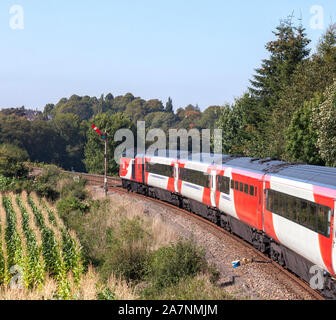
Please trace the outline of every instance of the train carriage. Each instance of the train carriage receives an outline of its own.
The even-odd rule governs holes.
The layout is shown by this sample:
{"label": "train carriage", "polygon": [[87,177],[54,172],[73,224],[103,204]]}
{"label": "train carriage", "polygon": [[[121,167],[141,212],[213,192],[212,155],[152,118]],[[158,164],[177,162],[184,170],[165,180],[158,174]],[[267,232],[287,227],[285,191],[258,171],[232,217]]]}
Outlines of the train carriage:
{"label": "train carriage", "polygon": [[336,284],[334,280],[336,265],[336,255],[334,223],[334,211],[336,195],[336,169],[284,162],[268,159],[254,159],[243,157],[201,154],[199,160],[137,155],[133,158],[122,157],[120,173],[125,188],[169,202],[202,216],[243,238],[264,253],[308,282],[313,275],[309,270],[315,265],[324,270],[324,285],[323,294],[328,298],[336,298]]}

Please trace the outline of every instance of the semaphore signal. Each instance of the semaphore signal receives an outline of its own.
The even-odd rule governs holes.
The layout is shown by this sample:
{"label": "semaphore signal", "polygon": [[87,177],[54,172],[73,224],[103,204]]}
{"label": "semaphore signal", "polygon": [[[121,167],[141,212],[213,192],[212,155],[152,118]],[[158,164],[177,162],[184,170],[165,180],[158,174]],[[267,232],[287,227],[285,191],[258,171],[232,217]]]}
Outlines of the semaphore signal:
{"label": "semaphore signal", "polygon": [[105,151],[104,155],[105,165],[105,171],[104,186],[105,196],[107,196],[108,189],[107,182],[107,133],[105,130],[104,134],[93,124],[90,126],[101,136],[105,143]]}
{"label": "semaphore signal", "polygon": [[101,136],[103,140],[106,140],[106,133],[103,134],[93,123],[91,127]]}

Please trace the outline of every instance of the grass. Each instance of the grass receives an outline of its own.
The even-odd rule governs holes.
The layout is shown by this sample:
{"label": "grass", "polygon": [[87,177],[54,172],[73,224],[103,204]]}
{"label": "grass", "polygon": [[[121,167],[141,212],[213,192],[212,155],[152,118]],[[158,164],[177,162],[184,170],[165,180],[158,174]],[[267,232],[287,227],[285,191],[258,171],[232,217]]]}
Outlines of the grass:
{"label": "grass", "polygon": [[[233,299],[217,286],[218,273],[214,267],[207,262],[204,250],[190,241],[182,240],[172,227],[165,223],[160,216],[151,217],[145,214],[145,208],[142,202],[136,202],[128,196],[112,195],[110,199],[105,199],[102,194],[92,194],[83,179],[75,180],[66,175],[59,175],[58,168],[49,168],[37,179],[36,192],[22,193],[19,202],[26,208],[16,222],[25,258],[32,250],[27,250],[27,241],[35,242],[25,235],[33,234],[38,246],[41,265],[46,266],[45,258],[57,256],[56,274],[46,268],[42,285],[13,291],[8,285],[0,285],[0,299],[21,300],[51,299],[110,300],[159,299],[206,300]],[[1,247],[2,255],[6,258],[8,254],[4,234],[6,227],[4,211],[0,205]],[[15,205],[14,209],[17,215],[22,208]],[[5,270],[10,266],[5,258]],[[13,203],[16,196],[10,194]]]}

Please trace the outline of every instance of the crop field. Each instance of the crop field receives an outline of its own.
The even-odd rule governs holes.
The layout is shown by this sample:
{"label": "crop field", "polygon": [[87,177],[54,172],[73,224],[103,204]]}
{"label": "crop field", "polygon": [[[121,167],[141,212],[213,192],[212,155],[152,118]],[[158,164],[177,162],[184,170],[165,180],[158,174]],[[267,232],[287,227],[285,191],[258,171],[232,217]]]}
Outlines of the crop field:
{"label": "crop field", "polygon": [[68,230],[58,216],[56,210],[49,205],[46,201],[35,196],[24,193],[20,195],[9,194],[0,196],[0,296],[5,297],[20,293],[31,298],[70,299],[79,297],[81,288],[81,281],[84,274],[81,253],[81,246],[74,233]]}

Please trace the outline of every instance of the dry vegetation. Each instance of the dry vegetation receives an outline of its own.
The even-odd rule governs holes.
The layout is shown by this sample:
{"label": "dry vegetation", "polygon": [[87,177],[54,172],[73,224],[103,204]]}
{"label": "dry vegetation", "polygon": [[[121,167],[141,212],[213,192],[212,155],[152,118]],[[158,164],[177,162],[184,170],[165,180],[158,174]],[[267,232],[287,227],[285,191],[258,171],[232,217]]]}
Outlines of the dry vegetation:
{"label": "dry vegetation", "polygon": [[[16,229],[21,240],[22,258],[18,263],[26,275],[28,257],[27,242],[24,231],[21,211],[17,203],[17,196],[13,194],[0,195],[1,244],[5,263],[5,270],[6,278],[0,286],[0,300],[21,300],[60,299],[64,298],[69,299],[92,300],[96,300],[100,292],[107,289],[114,293],[114,299],[120,299],[124,300],[137,298],[134,289],[129,288],[126,282],[112,274],[103,286],[99,274],[92,266],[88,266],[87,270],[81,276],[78,284],[75,283],[71,270],[64,279],[61,280],[48,272],[50,270],[45,270],[43,278],[43,283],[39,286],[29,286],[29,283],[24,282],[22,286],[17,286],[13,287],[13,275],[9,274],[11,266],[8,265],[8,257],[5,233],[8,218],[3,203],[4,198],[9,200],[11,204],[16,217]],[[54,207],[49,204],[44,200],[39,199],[34,193],[31,198],[42,215],[47,228],[50,228],[55,235],[60,255],[63,260],[65,254],[62,250],[62,232],[65,228],[62,220],[58,215]],[[20,198],[29,216],[29,226],[35,235],[40,251],[38,259],[43,260],[42,249],[43,245],[41,231],[38,226],[32,209],[29,203],[27,194],[23,193]],[[66,295],[62,295],[60,283],[65,280],[69,285],[69,291]],[[56,227],[49,219],[46,207],[54,213],[56,220]],[[69,234],[76,244],[77,249],[80,250],[78,238],[73,231],[69,230]],[[45,204],[45,207],[41,204]]]}
{"label": "dry vegetation", "polygon": [[[183,299],[231,299],[223,291],[214,284],[216,273],[207,263],[203,250],[192,243],[181,239],[177,233],[158,216],[149,216],[144,205],[128,197],[115,194],[107,199],[100,193],[91,193],[82,179],[76,181],[69,176],[60,176],[56,169],[50,168],[34,183],[36,192],[7,193],[0,194],[0,299],[9,300],[64,299],[86,300]],[[13,289],[13,276],[10,272],[12,265],[20,266],[21,270],[22,287]]]}

